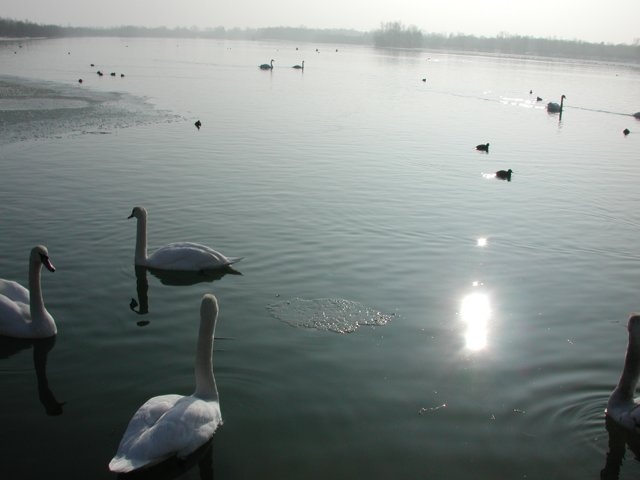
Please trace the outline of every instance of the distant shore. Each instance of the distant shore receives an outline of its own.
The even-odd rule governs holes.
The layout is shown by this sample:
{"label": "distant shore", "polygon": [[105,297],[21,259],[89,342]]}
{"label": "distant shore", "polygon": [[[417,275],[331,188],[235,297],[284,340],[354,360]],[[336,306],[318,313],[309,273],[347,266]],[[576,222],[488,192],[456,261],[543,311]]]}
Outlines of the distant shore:
{"label": "distant shore", "polygon": [[406,27],[399,22],[382,23],[380,29],[370,32],[342,29],[311,29],[299,27],[236,28],[228,29],[221,26],[209,29],[125,26],[104,28],[76,27],[38,24],[27,21],[0,18],[0,41],[70,37],[144,37],[167,38],[202,38],[236,40],[267,40],[314,43],[369,45],[381,48],[410,49],[426,49],[432,51],[457,52],[566,59],[579,59],[640,64],[640,41],[633,45],[623,44],[590,43],[578,40],[562,40],[554,38],[538,38],[504,34],[496,37],[479,37],[474,35],[425,33],[413,26]]}

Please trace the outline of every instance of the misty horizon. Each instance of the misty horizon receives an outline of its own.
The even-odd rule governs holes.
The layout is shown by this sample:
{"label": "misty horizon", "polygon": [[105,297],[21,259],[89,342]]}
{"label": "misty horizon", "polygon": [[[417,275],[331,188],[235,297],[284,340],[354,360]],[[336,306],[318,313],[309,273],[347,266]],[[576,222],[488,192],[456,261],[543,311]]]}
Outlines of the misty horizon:
{"label": "misty horizon", "polygon": [[78,0],[61,0],[53,4],[38,0],[24,0],[4,7],[3,17],[42,24],[104,29],[131,26],[146,28],[173,28],[210,29],[221,27],[227,29],[277,28],[281,27],[369,32],[378,29],[384,22],[399,22],[408,26],[414,26],[423,33],[445,35],[470,35],[482,37],[497,37],[505,35],[599,43],[632,45],[640,43],[640,35],[636,26],[636,19],[640,17],[640,3],[635,0],[590,1],[566,0],[560,2],[541,0],[532,7],[523,7],[501,0],[488,0],[480,4],[472,0],[433,1],[420,4],[406,0],[399,0],[390,5],[371,4],[361,0],[353,0],[347,4],[331,0],[315,5],[298,5],[285,0],[274,0],[267,5],[253,0],[242,0],[231,5],[209,5],[197,0],[186,0],[179,5],[154,3],[144,0],[132,4],[123,0],[113,0],[107,4],[86,5]]}

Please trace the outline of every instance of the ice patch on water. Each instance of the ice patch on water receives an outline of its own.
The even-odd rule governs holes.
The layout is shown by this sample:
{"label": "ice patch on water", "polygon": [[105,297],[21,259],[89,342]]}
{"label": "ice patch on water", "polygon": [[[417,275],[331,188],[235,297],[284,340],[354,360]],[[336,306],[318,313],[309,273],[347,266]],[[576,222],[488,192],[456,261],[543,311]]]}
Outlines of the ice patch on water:
{"label": "ice patch on water", "polygon": [[385,314],[359,303],[348,300],[336,298],[324,298],[307,300],[300,298],[290,300],[268,305],[267,308],[274,317],[292,326],[326,330],[338,333],[351,333],[361,326],[380,326],[385,325],[393,318],[395,314]]}
{"label": "ice patch on water", "polygon": [[99,92],[71,85],[5,76],[0,76],[0,145],[21,141],[64,137],[81,134],[107,134],[121,128],[176,120],[177,116],[157,110],[142,98],[119,92]]}

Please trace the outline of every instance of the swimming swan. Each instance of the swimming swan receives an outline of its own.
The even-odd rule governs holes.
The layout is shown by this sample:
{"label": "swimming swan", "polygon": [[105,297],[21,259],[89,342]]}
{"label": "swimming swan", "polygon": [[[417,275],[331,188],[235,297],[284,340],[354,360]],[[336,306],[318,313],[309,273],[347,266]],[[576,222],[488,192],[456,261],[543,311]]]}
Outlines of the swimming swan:
{"label": "swimming swan", "polygon": [[547,111],[551,113],[562,113],[563,109],[563,102],[566,97],[564,94],[561,96],[561,100],[560,104],[555,103],[550,101],[547,105]]}
{"label": "swimming swan", "polygon": [[297,69],[299,69],[303,70],[304,68],[304,59],[302,62],[302,65],[295,65],[291,68]]}
{"label": "swimming swan", "polygon": [[270,64],[262,64],[258,67],[261,69],[266,70],[272,70],[273,68],[273,64],[274,60],[272,58],[270,61]]}
{"label": "swimming swan", "polygon": [[606,415],[621,426],[635,433],[640,434],[640,403],[634,403],[634,392],[640,377],[640,315],[634,314],[629,318],[628,325],[628,345],[622,373],[618,384],[609,398],[606,410]]}
{"label": "swimming swan", "polygon": [[209,247],[195,243],[187,242],[174,243],[161,247],[151,255],[147,257],[147,210],[143,207],[138,206],[133,208],[131,215],[127,218],[137,218],[137,229],[135,253],[135,265],[162,270],[187,271],[204,271],[222,268],[241,260],[241,257],[227,257]]}
{"label": "swimming swan", "polygon": [[156,464],[175,455],[182,459],[196,450],[212,438],[218,426],[222,424],[218,393],[214,376],[212,362],[213,339],[218,312],[218,305],[214,294],[205,294],[202,300],[200,310],[200,322],[195,363],[196,391],[190,396],[171,394],[151,398],[139,408],[130,421],[119,445],[116,454],[109,464],[109,469],[114,472],[127,472]]}
{"label": "swimming swan", "polygon": [[33,339],[50,337],[57,334],[57,328],[53,318],[46,309],[44,305],[41,288],[41,266],[44,265],[49,271],[54,272],[55,268],[49,259],[47,247],[37,246],[31,250],[29,261],[29,290],[16,282],[0,279],[0,335],[18,338],[29,338]]}

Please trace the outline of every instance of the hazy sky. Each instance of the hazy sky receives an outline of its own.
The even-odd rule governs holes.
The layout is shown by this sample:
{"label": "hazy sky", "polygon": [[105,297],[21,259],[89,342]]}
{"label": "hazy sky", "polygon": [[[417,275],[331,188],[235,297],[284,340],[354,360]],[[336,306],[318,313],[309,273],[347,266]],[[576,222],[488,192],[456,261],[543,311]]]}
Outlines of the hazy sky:
{"label": "hazy sky", "polygon": [[494,36],[502,32],[532,36],[616,43],[631,43],[640,37],[640,0],[348,0],[102,0],[15,0],[3,2],[0,16],[21,20],[75,26],[109,26],[132,25],[142,26],[227,27],[305,26],[311,28],[349,28],[366,31],[378,28],[381,22],[400,21],[406,25],[415,25],[424,32],[447,33],[463,33],[488,36]]}

